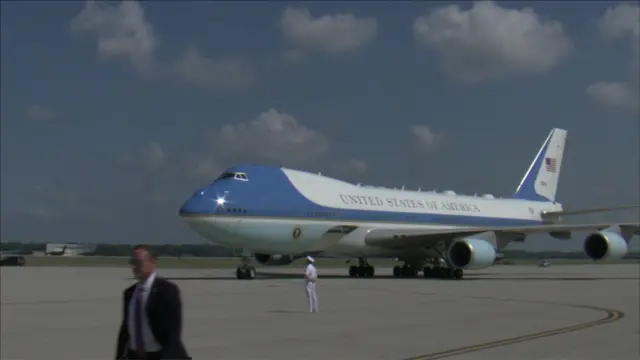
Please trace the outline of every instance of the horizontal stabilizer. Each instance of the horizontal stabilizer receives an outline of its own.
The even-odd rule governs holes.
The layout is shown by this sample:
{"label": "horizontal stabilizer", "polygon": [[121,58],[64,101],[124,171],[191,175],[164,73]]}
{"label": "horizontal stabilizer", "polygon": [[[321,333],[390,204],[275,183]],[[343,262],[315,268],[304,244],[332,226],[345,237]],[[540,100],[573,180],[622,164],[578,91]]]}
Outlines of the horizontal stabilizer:
{"label": "horizontal stabilizer", "polygon": [[563,216],[581,215],[584,214],[604,212],[616,211],[632,209],[636,208],[640,208],[640,205],[629,205],[627,206],[623,206],[602,208],[584,209],[580,210],[568,211],[543,211],[540,217],[545,218]]}

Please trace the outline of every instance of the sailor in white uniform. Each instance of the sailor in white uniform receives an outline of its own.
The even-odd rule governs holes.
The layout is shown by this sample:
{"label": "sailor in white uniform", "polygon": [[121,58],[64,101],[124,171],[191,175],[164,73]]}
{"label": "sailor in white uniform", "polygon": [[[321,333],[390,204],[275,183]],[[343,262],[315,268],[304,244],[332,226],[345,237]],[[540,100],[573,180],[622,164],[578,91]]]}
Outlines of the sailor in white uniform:
{"label": "sailor in white uniform", "polygon": [[307,260],[308,264],[305,271],[305,287],[306,295],[308,300],[309,308],[309,312],[318,312],[318,308],[316,292],[316,283],[318,275],[316,268],[313,264],[314,260],[311,256],[307,256]]}

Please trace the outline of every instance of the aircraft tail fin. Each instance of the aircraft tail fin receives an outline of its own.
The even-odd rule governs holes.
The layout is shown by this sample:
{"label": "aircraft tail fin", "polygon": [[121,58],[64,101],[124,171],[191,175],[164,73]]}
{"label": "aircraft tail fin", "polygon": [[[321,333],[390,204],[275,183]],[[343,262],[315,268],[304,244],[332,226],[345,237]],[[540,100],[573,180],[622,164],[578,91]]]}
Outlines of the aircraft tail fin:
{"label": "aircraft tail fin", "polygon": [[542,145],[521,181],[513,197],[519,199],[536,201],[555,202],[557,189],[561,168],[567,132],[565,129],[553,128]]}

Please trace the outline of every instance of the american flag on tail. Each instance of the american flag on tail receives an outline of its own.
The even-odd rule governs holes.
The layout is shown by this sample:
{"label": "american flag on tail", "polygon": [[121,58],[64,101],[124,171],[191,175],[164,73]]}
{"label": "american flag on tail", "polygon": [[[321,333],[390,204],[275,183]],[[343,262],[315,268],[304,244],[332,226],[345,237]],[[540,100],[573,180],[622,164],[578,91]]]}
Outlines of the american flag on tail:
{"label": "american flag on tail", "polygon": [[556,159],[554,158],[547,157],[546,159],[545,157],[545,162],[546,170],[550,172],[555,173],[557,169],[556,168]]}

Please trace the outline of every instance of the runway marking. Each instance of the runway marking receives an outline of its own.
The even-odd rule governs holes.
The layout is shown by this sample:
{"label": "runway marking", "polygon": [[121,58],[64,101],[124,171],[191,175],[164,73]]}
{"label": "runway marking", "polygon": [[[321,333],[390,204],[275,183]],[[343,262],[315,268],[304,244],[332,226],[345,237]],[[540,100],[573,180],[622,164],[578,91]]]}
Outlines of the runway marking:
{"label": "runway marking", "polygon": [[614,322],[622,319],[625,315],[623,312],[616,310],[584,305],[561,304],[568,307],[588,309],[606,313],[606,317],[599,319],[575,325],[548,330],[526,335],[520,336],[489,342],[453,349],[417,356],[407,358],[403,360],[430,360],[441,359],[464,354],[490,349],[548,337],[581,330]]}

